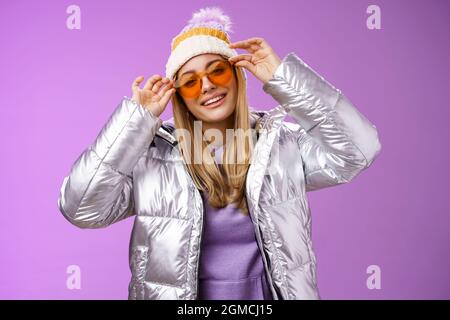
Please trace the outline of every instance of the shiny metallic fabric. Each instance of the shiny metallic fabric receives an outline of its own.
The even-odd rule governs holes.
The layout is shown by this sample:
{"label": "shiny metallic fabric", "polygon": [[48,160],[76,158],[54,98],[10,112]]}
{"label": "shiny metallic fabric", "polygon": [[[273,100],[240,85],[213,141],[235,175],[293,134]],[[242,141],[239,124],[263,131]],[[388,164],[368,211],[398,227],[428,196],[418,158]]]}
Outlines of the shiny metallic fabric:
{"label": "shiny metallic fabric", "polygon": [[[376,127],[365,118],[340,91],[331,85],[293,53],[289,53],[282,61],[271,80],[263,85],[263,90],[274,98],[280,105],[269,111],[251,111],[251,119],[258,122],[262,129],[256,143],[246,185],[247,200],[257,239],[274,299],[320,299],[316,279],[316,260],[311,240],[311,218],[306,192],[349,182],[363,170],[369,167],[381,149]],[[173,120],[163,121],[125,96],[92,145],[81,154],[62,184],[58,207],[66,219],[80,228],[101,228],[133,215],[135,219],[130,244],[129,259],[132,276],[129,286],[129,299],[173,299],[188,300],[197,299],[197,278],[203,227],[203,205],[201,197],[186,169],[173,134]],[[284,121],[285,115],[290,115],[297,123]]]}

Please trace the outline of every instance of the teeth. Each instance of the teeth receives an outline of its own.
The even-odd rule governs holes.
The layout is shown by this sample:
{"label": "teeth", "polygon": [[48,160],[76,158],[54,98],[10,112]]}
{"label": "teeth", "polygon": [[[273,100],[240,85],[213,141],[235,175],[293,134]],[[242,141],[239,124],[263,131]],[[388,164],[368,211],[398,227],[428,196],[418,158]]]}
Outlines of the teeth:
{"label": "teeth", "polygon": [[215,98],[211,99],[204,103],[204,105],[208,105],[217,101],[223,98],[224,96],[225,95],[221,95]]}
{"label": "teeth", "polygon": [[203,105],[208,105],[215,102],[219,100],[224,96],[222,95],[220,96],[219,96],[215,98],[209,100]]}

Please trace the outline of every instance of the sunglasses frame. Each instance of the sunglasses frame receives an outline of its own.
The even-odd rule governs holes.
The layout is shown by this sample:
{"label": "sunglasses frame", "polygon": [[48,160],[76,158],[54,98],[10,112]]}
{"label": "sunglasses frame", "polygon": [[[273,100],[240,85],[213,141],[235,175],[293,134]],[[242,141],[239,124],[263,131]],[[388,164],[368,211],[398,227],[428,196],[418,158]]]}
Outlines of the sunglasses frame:
{"label": "sunglasses frame", "polygon": [[[204,75],[209,75],[207,74],[212,71],[210,71],[203,70],[203,71],[194,73],[198,78],[200,81],[200,89],[195,97],[189,97],[192,98],[198,98],[199,95],[200,97],[201,90],[203,83],[203,79],[202,79]],[[180,88],[183,86],[179,84],[180,79],[175,78],[173,86],[180,95],[183,96],[183,95],[179,89]],[[221,62],[225,62],[230,68],[232,72],[232,74],[234,73],[233,66],[226,58],[221,60],[215,61],[215,63]],[[213,84],[214,82],[208,77],[209,81],[211,81]],[[212,72],[214,70],[213,68]]]}

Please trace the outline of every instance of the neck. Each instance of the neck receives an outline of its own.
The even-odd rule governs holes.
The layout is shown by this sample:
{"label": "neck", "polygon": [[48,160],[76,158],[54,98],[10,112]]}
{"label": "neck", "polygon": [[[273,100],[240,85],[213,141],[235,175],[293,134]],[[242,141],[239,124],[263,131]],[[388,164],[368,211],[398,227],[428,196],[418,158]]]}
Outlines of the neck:
{"label": "neck", "polygon": [[219,122],[203,122],[202,125],[203,130],[214,129],[220,130],[222,134],[222,139],[214,139],[214,141],[212,141],[212,145],[219,147],[225,144],[226,144],[226,129],[234,129],[234,113],[232,113],[229,117]]}

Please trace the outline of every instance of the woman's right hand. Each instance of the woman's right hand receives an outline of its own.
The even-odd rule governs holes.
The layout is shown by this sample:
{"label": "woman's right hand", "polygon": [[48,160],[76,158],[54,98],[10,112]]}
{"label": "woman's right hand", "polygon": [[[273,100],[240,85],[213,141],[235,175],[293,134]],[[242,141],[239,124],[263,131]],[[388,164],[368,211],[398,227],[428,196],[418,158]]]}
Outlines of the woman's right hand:
{"label": "woman's right hand", "polygon": [[[173,82],[167,78],[163,78],[159,75],[156,74],[149,78],[146,83],[143,89],[140,89],[139,84],[144,80],[144,76],[140,76],[135,79],[132,85],[132,100],[146,108],[155,116],[158,117],[162,114],[175,90],[173,87]],[[161,88],[164,84],[165,86]]]}

